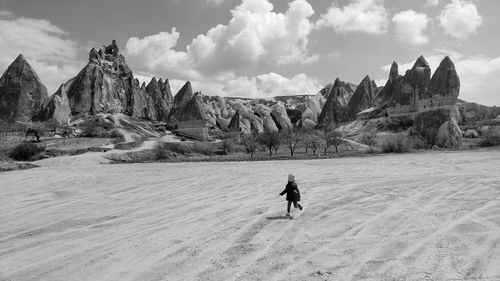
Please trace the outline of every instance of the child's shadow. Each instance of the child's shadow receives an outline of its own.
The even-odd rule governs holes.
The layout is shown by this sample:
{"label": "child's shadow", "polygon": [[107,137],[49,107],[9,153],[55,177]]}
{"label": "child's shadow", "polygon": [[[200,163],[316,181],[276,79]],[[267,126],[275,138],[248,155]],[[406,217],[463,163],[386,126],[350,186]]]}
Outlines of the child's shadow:
{"label": "child's shadow", "polygon": [[286,216],[282,215],[281,216],[277,216],[267,217],[268,220],[290,220],[294,218],[290,216]]}

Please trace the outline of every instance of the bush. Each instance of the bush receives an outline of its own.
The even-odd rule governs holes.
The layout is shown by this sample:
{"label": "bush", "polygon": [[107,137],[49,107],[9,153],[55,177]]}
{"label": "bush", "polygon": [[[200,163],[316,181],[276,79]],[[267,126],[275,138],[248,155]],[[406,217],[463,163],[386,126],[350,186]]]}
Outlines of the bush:
{"label": "bush", "polygon": [[82,131],[81,136],[86,137],[92,138],[101,136],[105,133],[105,129],[101,126],[100,126],[98,122],[94,122],[90,121],[85,123],[82,125]]}
{"label": "bush", "polygon": [[235,151],[235,145],[234,141],[230,139],[227,139],[222,142],[222,149],[224,153],[228,154]]}
{"label": "bush", "polygon": [[411,144],[410,141],[403,136],[397,136],[393,139],[388,141],[383,145],[382,150],[385,153],[404,153],[409,152],[411,148]]}
{"label": "bush", "polygon": [[173,157],[173,154],[169,147],[168,143],[159,142],[154,146],[153,151],[155,159],[156,160],[160,160],[169,159]]}
{"label": "bush", "polygon": [[44,151],[44,149],[32,143],[23,143],[18,145],[17,145],[10,154],[10,157],[18,161],[25,161],[29,160],[34,156],[38,154],[43,151]]}
{"label": "bush", "polygon": [[483,147],[487,147],[496,146],[500,145],[500,130],[495,130],[492,128],[488,128],[490,129],[483,134],[485,138],[485,139],[480,142],[479,141],[479,146]]}

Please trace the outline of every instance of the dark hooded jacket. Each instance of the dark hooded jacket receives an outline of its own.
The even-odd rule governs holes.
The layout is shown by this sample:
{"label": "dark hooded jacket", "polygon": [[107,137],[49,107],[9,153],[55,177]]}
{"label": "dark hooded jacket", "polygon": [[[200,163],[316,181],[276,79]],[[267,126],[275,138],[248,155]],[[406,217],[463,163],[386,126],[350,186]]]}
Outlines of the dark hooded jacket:
{"label": "dark hooded jacket", "polygon": [[296,183],[294,182],[288,182],[285,188],[280,194],[281,196],[285,194],[287,194],[286,196],[286,200],[289,201],[296,202],[300,201],[300,192]]}

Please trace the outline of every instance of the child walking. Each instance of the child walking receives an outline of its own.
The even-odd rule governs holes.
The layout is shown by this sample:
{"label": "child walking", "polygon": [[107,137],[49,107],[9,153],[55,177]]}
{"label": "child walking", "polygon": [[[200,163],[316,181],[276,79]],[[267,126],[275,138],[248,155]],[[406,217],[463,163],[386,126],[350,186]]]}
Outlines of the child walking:
{"label": "child walking", "polygon": [[295,178],[291,173],[288,177],[288,182],[285,188],[280,194],[280,196],[282,196],[286,193],[287,207],[287,217],[290,216],[290,211],[291,205],[293,202],[294,208],[299,208],[299,211],[303,209],[301,205],[298,203],[300,200],[300,192],[296,183],[295,182]]}

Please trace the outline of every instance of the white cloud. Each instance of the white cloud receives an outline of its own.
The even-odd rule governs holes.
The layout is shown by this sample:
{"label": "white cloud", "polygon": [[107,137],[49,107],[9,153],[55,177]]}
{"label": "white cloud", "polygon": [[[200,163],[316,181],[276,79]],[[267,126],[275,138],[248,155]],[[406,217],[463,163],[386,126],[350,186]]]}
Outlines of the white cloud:
{"label": "white cloud", "polygon": [[[500,95],[498,95],[498,89],[500,89],[500,80],[497,78],[500,77],[500,57],[490,57],[482,55],[467,56],[451,50],[436,49],[431,53],[425,56],[433,72],[438,67],[444,56],[448,55],[454,63],[461,82],[460,98],[470,102],[475,102],[487,105],[500,105]],[[410,61],[399,65],[399,70],[400,74],[404,74],[406,70],[413,66],[414,61]],[[381,68],[388,72],[391,65],[386,65]]]}
{"label": "white cloud", "polygon": [[427,5],[431,6],[435,6],[439,5],[439,0],[427,0],[426,3]]}
{"label": "white cloud", "polygon": [[406,43],[417,45],[425,44],[428,43],[429,39],[424,33],[425,28],[426,29],[429,22],[429,19],[426,14],[421,13],[417,13],[412,10],[408,10],[397,13],[393,16],[392,20],[395,25],[395,29],[398,36],[400,40]]}
{"label": "white cloud", "polygon": [[385,9],[383,0],[353,0],[351,3],[341,8],[334,2],[326,14],[322,15],[315,25],[319,28],[324,27],[333,27],[338,33],[363,32],[370,34],[386,34],[389,22],[388,18],[388,14]]}
{"label": "white cloud", "polygon": [[[204,92],[211,95],[243,95],[252,96],[280,92],[264,87],[267,76],[250,78],[243,74],[256,72],[264,66],[296,64],[306,64],[317,61],[320,57],[308,53],[308,37],[314,25],[308,20],[314,13],[312,6],[305,0],[295,0],[290,3],[288,9],[283,13],[273,12],[273,5],[267,0],[243,0],[241,4],[231,11],[232,17],[228,24],[224,25],[220,24],[212,28],[205,34],[201,34],[195,37],[185,50],[179,50],[177,45],[180,34],[175,28],[168,32],[163,32],[142,38],[130,38],[126,44],[125,53],[131,66],[139,71],[158,74],[185,80],[191,80],[194,85],[203,86]],[[296,82],[299,87],[297,91],[289,87],[286,88],[289,93],[294,93],[306,88],[306,78],[299,75],[290,79],[291,83]]]}
{"label": "white cloud", "polygon": [[199,79],[206,76],[222,75],[255,70],[264,65],[302,63],[311,63],[319,58],[309,55],[307,50],[308,38],[312,28],[312,24],[308,18],[314,14],[314,10],[306,0],[296,0],[290,3],[288,10],[284,13],[273,13],[273,5],[267,0],[244,0],[241,4],[231,11],[232,18],[227,25],[218,25],[212,28],[205,34],[199,34],[183,52],[175,50],[180,35],[174,28],[169,32],[163,32],[143,38],[130,38],[126,44],[125,53],[134,66],[145,71],[167,73],[190,79]]}
{"label": "white cloud", "polygon": [[439,16],[440,24],[446,34],[459,39],[467,39],[471,35],[477,33],[477,28],[483,24],[483,18],[479,13],[475,4],[474,3],[460,0],[452,0],[452,2],[446,5],[444,9]]}
{"label": "white cloud", "polygon": [[288,95],[293,95],[316,94],[322,87],[322,82],[318,80],[301,73],[290,78],[288,78],[273,72],[259,75],[254,77],[244,76],[236,76],[217,81],[213,80],[193,81],[193,86],[194,90],[198,90],[202,89],[204,94],[213,95],[240,97],[270,97]]}
{"label": "white cloud", "polygon": [[20,17],[8,11],[0,11],[0,72],[4,71],[20,53],[24,54],[27,60],[37,73],[44,84],[48,89],[49,95],[55,92],[60,85],[62,83],[74,76],[85,63],[77,60],[80,50],[77,42],[69,38],[69,34],[63,30],[46,20]]}

